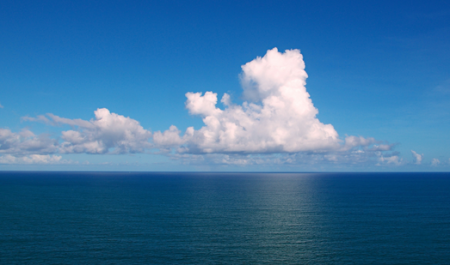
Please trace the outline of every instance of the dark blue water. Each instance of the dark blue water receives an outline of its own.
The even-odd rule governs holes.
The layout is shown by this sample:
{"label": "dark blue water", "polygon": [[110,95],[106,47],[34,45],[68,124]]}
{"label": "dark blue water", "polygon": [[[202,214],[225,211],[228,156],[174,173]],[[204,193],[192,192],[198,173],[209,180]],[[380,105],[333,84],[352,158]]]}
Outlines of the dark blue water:
{"label": "dark blue water", "polygon": [[0,264],[316,264],[450,264],[450,173],[304,174],[138,173],[25,173],[0,172]]}

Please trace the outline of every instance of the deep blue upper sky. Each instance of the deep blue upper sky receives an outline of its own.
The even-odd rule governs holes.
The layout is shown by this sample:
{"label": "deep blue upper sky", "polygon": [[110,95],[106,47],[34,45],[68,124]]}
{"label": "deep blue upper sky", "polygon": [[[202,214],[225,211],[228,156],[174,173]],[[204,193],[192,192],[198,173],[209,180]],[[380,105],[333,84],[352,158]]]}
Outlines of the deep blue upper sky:
{"label": "deep blue upper sky", "polygon": [[[129,1],[1,1],[0,6],[0,105],[0,127],[17,133],[26,127],[37,135],[41,133],[50,134],[50,138],[57,140],[62,130],[70,130],[68,126],[53,126],[22,120],[24,116],[33,117],[48,113],[71,119],[92,120],[96,108],[107,108],[112,112],[139,121],[143,128],[153,131],[164,131],[174,124],[183,132],[189,126],[199,129],[203,124],[201,118],[189,114],[185,107],[185,93],[213,91],[220,96],[228,92],[236,103],[242,103],[240,79],[241,66],[275,47],[281,52],[287,49],[299,49],[304,57],[308,77],[306,87],[323,123],[332,124],[341,137],[348,135],[371,137],[395,145],[392,154],[403,159],[402,170],[448,170],[450,161],[450,2],[445,1]],[[173,166],[180,170],[200,169],[159,155],[116,155],[64,154],[54,153],[68,160],[93,163],[127,161],[146,163],[145,170],[168,170]],[[424,156],[421,165],[414,165],[411,149]],[[156,160],[172,165],[167,167],[151,165]],[[24,166],[3,164],[0,169],[20,168]],[[439,159],[438,167],[431,167],[432,159]],[[341,169],[352,170],[353,166],[345,164]],[[373,166],[370,170],[386,170],[386,168]],[[308,167],[297,166],[289,169],[301,170]],[[130,169],[126,165],[117,169]],[[66,168],[77,169],[73,164]],[[19,157],[28,154],[12,154]],[[49,165],[40,168],[52,169]],[[104,169],[99,166],[92,169]]]}

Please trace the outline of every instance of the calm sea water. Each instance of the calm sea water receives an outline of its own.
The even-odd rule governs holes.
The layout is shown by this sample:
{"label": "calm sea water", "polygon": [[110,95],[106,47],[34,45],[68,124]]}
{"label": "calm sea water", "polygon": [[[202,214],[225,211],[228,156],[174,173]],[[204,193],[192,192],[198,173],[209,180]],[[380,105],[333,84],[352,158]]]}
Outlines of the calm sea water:
{"label": "calm sea water", "polygon": [[37,173],[0,172],[0,264],[450,264],[450,173],[391,173],[363,174],[359,173],[317,174],[205,173]]}

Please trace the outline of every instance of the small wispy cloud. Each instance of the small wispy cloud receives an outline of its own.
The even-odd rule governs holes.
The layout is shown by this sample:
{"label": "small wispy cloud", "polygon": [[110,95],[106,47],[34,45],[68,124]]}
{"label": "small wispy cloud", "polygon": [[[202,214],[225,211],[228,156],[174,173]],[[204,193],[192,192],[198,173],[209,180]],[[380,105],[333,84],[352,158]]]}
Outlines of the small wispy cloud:
{"label": "small wispy cloud", "polygon": [[423,157],[423,154],[419,154],[416,152],[412,150],[411,151],[411,152],[414,158],[414,163],[418,165],[420,165],[422,161]]}
{"label": "small wispy cloud", "polygon": [[394,165],[398,166],[403,164],[403,159],[398,156],[395,155],[387,157],[383,156],[380,156],[379,159],[379,163],[376,165],[380,165],[378,166],[385,164],[390,165]]}
{"label": "small wispy cloud", "polygon": [[437,166],[441,163],[439,159],[435,158],[433,158],[431,164],[433,166]]}
{"label": "small wispy cloud", "polygon": [[4,106],[0,104],[0,108],[2,108],[3,110]]}
{"label": "small wispy cloud", "polygon": [[49,120],[46,116],[42,115],[38,115],[37,117],[33,117],[25,116],[20,119],[23,121],[39,122],[44,123],[48,125],[56,125],[56,124]]}
{"label": "small wispy cloud", "polygon": [[434,92],[435,91],[441,94],[450,94],[450,79],[449,79],[445,81],[440,84],[434,88]]}

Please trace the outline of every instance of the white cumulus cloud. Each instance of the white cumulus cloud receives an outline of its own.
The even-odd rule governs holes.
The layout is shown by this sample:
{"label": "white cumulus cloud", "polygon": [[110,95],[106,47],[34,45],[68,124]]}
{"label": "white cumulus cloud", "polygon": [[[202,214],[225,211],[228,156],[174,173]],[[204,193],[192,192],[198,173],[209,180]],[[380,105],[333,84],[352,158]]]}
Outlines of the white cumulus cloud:
{"label": "white cumulus cloud", "polygon": [[63,131],[61,137],[64,141],[61,145],[61,152],[66,153],[133,153],[142,152],[151,145],[148,141],[151,136],[151,132],[143,128],[138,121],[118,114],[112,113],[105,108],[95,110],[95,119],[88,121],[77,119],[73,120],[59,117],[55,115],[48,115],[54,122],[76,126],[78,126],[78,130],[73,130]]}
{"label": "white cumulus cloud", "polygon": [[111,113],[107,108],[99,108],[94,113],[96,118],[89,121],[80,119],[71,119],[60,117],[50,113],[45,116],[40,114],[37,118],[29,117],[24,117],[23,120],[30,121],[38,121],[53,125],[64,124],[72,126],[73,130],[62,131],[61,138],[63,141],[59,146],[59,153],[89,153],[93,154],[112,153],[137,153],[142,152],[151,147],[149,140],[153,134],[149,131],[144,129],[138,121],[115,113]]}
{"label": "white cumulus cloud", "polygon": [[5,154],[22,155],[35,153],[46,154],[52,153],[56,151],[58,147],[58,144],[56,140],[52,139],[45,135],[36,135],[32,132],[25,129],[18,133],[13,132],[8,129],[0,128],[0,154]]}
{"label": "white cumulus cloud", "polygon": [[[322,124],[317,117],[318,111],[314,106],[309,94],[305,88],[307,75],[303,58],[299,50],[287,50],[282,54],[275,48],[268,51],[264,57],[259,57],[241,67],[243,71],[241,77],[244,90],[244,96],[249,100],[240,105],[232,104],[228,94],[224,94],[221,101],[225,106],[223,110],[216,106],[218,101],[217,94],[212,92],[200,93],[187,93],[186,107],[191,114],[202,116],[205,126],[197,130],[189,127],[183,136],[179,136],[179,130],[174,126],[168,131],[155,133],[154,140],[156,144],[173,145],[185,144],[181,150],[187,153],[280,153],[311,152],[346,151],[358,146],[367,146],[376,143],[375,139],[351,136],[347,137],[344,142],[331,124]],[[376,149],[389,150],[391,146],[381,145]]]}
{"label": "white cumulus cloud", "polygon": [[414,158],[415,162],[415,164],[416,164],[420,165],[422,161],[423,157],[423,154],[419,154],[416,152],[412,150],[411,151],[411,152]]}

